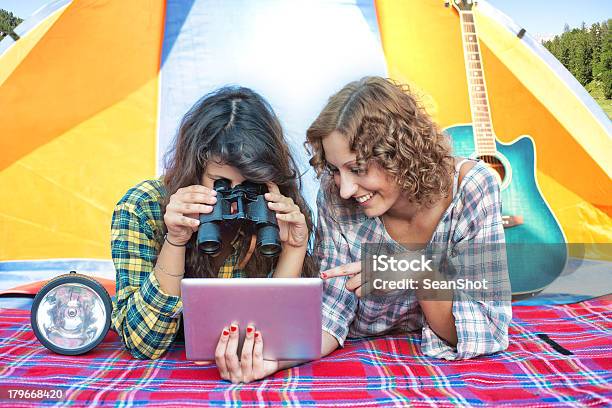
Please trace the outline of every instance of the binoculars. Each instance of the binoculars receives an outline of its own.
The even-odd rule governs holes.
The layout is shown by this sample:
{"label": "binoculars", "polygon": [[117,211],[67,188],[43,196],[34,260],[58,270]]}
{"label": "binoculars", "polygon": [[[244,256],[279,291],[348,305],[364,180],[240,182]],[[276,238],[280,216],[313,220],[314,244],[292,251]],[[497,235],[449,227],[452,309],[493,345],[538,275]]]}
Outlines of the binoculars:
{"label": "binoculars", "polygon": [[[264,195],[267,191],[267,186],[246,181],[232,188],[229,179],[219,179],[214,182],[214,189],[217,193],[217,200],[210,214],[201,214],[199,218],[200,222],[197,238],[198,249],[209,255],[216,255],[221,250],[221,233],[223,226],[227,223],[238,223],[249,228],[251,233],[257,233],[256,247],[260,254],[267,257],[277,256],[281,250],[278,225],[275,213],[268,208]],[[235,202],[235,210],[232,214],[232,206]]]}

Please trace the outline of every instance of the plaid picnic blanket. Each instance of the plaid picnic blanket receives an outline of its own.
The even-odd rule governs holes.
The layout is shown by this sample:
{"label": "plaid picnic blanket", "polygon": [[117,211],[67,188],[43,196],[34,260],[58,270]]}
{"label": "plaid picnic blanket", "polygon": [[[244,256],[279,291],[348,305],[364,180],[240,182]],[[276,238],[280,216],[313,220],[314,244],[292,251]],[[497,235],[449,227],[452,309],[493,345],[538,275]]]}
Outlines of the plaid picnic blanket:
{"label": "plaid picnic blanket", "polygon": [[[116,334],[111,332],[100,346],[86,355],[74,357],[55,355],[38,343],[30,329],[28,311],[0,308],[0,405],[14,407],[47,405],[68,406],[125,406],[146,405],[155,406],[230,405],[246,407],[268,405],[301,406],[346,406],[355,407],[378,406],[524,406],[537,407],[560,406],[612,406],[612,297],[567,305],[545,306],[515,306],[509,349],[505,352],[468,361],[442,361],[423,356],[419,350],[420,337],[411,335],[393,336],[347,342],[346,347],[320,360],[281,372],[260,382],[238,385],[220,381],[215,366],[198,366],[185,360],[184,346],[179,343],[162,359],[155,361],[138,361],[123,350]],[[9,398],[8,392],[15,389],[45,390],[57,393],[40,399]]]}

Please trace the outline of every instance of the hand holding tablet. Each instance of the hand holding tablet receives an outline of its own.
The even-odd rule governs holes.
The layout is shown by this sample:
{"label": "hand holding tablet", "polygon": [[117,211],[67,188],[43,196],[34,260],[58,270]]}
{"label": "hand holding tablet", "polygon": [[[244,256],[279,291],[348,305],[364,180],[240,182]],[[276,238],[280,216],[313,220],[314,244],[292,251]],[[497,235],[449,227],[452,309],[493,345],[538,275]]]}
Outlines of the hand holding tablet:
{"label": "hand holding tablet", "polygon": [[279,362],[276,360],[265,360],[263,357],[263,335],[252,325],[246,326],[246,333],[239,358],[238,349],[240,328],[237,324],[232,324],[228,327],[224,327],[219,340],[215,353],[215,361],[222,379],[228,380],[234,383],[246,382],[246,383],[263,378],[275,372],[279,369]]}

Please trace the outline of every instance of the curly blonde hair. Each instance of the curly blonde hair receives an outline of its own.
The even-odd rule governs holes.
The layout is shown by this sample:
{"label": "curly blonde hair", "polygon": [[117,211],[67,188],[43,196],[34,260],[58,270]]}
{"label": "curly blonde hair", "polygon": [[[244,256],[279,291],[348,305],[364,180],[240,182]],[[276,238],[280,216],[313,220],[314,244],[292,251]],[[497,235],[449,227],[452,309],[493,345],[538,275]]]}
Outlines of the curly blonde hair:
{"label": "curly blonde hair", "polygon": [[449,139],[439,128],[418,102],[410,91],[409,87],[381,77],[365,77],[360,80],[349,83],[329,99],[327,104],[316,119],[307,130],[306,148],[312,156],[310,162],[319,177],[325,172],[327,165],[321,141],[335,130],[347,137],[351,151],[355,152],[358,164],[364,165],[373,160],[389,173],[413,203],[429,206],[440,199],[448,196],[454,170],[452,151]]}

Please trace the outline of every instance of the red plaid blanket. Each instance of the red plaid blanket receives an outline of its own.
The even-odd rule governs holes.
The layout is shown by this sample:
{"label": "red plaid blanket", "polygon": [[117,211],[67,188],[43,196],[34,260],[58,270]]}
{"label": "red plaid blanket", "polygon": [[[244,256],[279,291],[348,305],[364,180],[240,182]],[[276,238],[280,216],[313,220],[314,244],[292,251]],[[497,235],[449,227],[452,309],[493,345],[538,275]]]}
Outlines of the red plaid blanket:
{"label": "red plaid blanket", "polygon": [[[86,355],[74,357],[55,355],[38,343],[30,329],[28,311],[0,309],[0,405],[14,407],[59,404],[63,406],[138,405],[165,406],[218,405],[351,406],[482,406],[612,406],[612,300],[600,299],[570,305],[554,306],[515,306],[509,349],[505,352],[468,361],[441,361],[426,357],[420,352],[418,336],[397,336],[347,342],[346,347],[321,360],[281,372],[263,381],[242,386],[220,381],[215,366],[198,366],[185,360],[183,344],[177,344],[171,352],[158,361],[142,361],[133,359],[124,351],[115,333],[110,333],[98,348]],[[14,390],[21,390],[21,398]]]}

